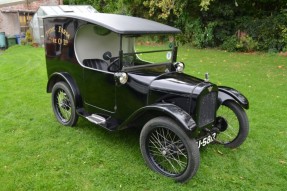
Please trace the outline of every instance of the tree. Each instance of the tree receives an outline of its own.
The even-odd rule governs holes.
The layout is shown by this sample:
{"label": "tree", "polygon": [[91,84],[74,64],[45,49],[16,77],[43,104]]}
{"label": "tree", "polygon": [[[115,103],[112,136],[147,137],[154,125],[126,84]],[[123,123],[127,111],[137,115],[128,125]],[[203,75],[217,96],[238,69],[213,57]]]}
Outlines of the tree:
{"label": "tree", "polygon": [[204,11],[208,10],[209,6],[212,1],[215,1],[213,0],[201,0],[200,4],[201,10],[206,10]]}
{"label": "tree", "polygon": [[245,46],[248,51],[252,49],[267,50],[278,51],[287,50],[287,0],[254,0],[250,1],[242,0],[115,0],[64,0],[64,4],[89,4],[96,8],[99,12],[114,13],[136,16],[158,21],[170,25],[180,28],[183,32],[179,39],[184,43],[191,43],[197,47],[220,47],[223,45],[230,50],[245,50],[236,48]]}

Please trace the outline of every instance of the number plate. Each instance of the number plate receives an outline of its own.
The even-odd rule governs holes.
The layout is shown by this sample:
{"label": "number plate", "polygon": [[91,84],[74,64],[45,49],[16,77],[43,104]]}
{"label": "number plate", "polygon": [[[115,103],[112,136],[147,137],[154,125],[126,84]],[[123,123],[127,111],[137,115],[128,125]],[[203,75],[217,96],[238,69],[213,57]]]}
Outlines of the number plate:
{"label": "number plate", "polygon": [[209,135],[201,138],[197,140],[198,146],[198,148],[203,147],[211,143],[215,140],[216,136],[216,133],[212,133],[212,135]]}

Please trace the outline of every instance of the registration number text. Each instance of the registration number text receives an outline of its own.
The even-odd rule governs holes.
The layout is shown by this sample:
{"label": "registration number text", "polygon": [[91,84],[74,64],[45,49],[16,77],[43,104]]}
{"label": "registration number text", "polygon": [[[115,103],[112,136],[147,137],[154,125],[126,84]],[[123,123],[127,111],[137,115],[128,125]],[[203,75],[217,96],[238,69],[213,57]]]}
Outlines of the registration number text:
{"label": "registration number text", "polygon": [[203,147],[209,144],[214,141],[216,137],[216,133],[212,133],[212,134],[202,138],[198,140],[197,139],[198,147],[198,148]]}

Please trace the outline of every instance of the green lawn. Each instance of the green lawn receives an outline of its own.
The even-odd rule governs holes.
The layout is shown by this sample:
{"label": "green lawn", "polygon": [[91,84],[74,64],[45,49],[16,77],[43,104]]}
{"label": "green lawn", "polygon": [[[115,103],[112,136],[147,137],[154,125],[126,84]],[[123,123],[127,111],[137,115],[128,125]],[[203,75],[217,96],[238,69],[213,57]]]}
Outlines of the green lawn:
{"label": "green lawn", "polygon": [[231,150],[218,145],[212,145],[201,150],[201,162],[199,170],[194,178],[186,184],[179,184],[152,171],[146,167],[140,153],[139,144],[139,131],[131,129],[119,132],[108,132],[94,125],[83,119],[79,120],[77,127],[73,128],[64,127],[59,124],[52,113],[50,95],[46,93],[47,77],[46,73],[43,49],[24,46],[14,46],[5,51],[0,53],[0,149],[0,190],[135,190],[234,190],[286,190],[287,184],[287,58],[269,54],[254,54],[230,53],[214,50],[203,50],[189,49],[185,47],[179,49],[178,60],[184,61],[186,65],[186,73],[203,78],[205,72],[209,72],[211,81],[220,85],[230,86],[239,90],[249,98],[251,109],[247,111],[250,122],[250,134],[246,141],[240,148]]}

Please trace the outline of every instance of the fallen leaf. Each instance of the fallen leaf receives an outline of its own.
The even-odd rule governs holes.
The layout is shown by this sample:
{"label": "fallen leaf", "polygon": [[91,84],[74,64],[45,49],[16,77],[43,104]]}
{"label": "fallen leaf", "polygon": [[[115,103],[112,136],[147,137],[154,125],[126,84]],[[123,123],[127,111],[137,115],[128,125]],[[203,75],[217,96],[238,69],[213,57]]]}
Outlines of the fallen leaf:
{"label": "fallen leaf", "polygon": [[282,160],[280,160],[279,163],[282,164],[287,164],[287,162]]}
{"label": "fallen leaf", "polygon": [[222,155],[224,154],[220,151],[218,150],[217,150],[218,153]]}

